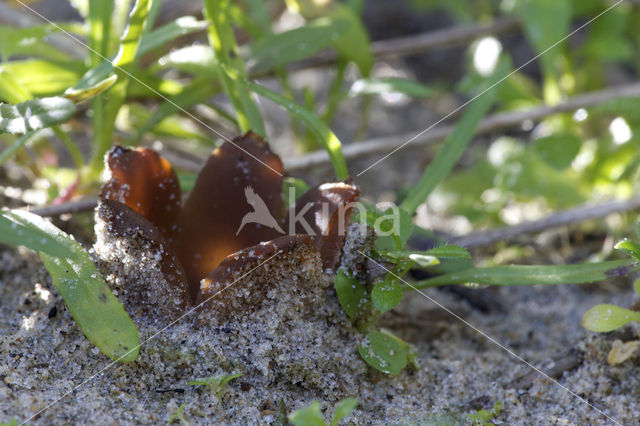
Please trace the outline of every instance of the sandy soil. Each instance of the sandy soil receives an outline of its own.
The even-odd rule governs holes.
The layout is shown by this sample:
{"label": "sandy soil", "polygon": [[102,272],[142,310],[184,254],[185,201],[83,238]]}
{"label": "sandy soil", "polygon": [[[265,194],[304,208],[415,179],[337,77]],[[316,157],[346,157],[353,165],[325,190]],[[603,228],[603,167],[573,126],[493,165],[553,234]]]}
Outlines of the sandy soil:
{"label": "sandy soil", "polygon": [[[620,366],[607,366],[606,357],[614,337],[626,340],[640,337],[640,327],[628,327],[622,332],[601,336],[584,331],[578,323],[582,313],[592,305],[603,302],[628,304],[633,294],[606,285],[515,288],[490,293],[506,310],[482,313],[451,292],[434,290],[409,296],[400,307],[385,316],[381,324],[417,347],[421,368],[390,377],[370,370],[358,356],[356,346],[360,335],[350,329],[329,282],[321,280],[309,310],[299,309],[300,296],[284,287],[274,289],[256,312],[225,319],[187,317],[144,345],[138,361],[127,365],[112,365],[79,331],[35,254],[2,246],[0,253],[0,421],[25,420],[50,404],[54,404],[28,423],[39,424],[154,424],[167,422],[183,403],[185,418],[194,424],[269,424],[276,420],[282,401],[289,412],[319,399],[328,416],[339,399],[356,395],[362,403],[348,421],[353,424],[461,424],[468,422],[466,413],[490,408],[499,400],[503,409],[494,424],[632,424],[640,417],[640,370],[638,354]],[[550,369],[549,360],[570,354],[569,369],[558,376],[558,384],[545,378],[476,331],[431,302],[430,297],[535,366]],[[230,382],[219,396],[204,386],[188,385],[190,380],[240,372],[244,375]],[[133,317],[144,340],[162,328],[162,321]]]}

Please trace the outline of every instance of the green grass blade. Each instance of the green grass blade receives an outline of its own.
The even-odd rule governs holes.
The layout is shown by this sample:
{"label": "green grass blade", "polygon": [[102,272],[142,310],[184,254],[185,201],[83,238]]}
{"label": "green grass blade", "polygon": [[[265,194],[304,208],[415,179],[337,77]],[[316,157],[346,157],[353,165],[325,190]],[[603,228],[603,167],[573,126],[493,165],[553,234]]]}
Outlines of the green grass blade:
{"label": "green grass blade", "polygon": [[246,80],[246,86],[252,91],[268,99],[284,108],[304,123],[316,136],[323,147],[328,153],[338,179],[342,180],[348,177],[347,165],[342,153],[341,143],[337,136],[332,132],[326,124],[319,119],[316,115],[299,105],[279,94],[265,87]]}
{"label": "green grass blade", "polygon": [[209,41],[215,52],[219,66],[212,70],[217,73],[221,83],[235,110],[238,123],[242,132],[252,130],[262,136],[266,136],[264,125],[260,112],[252,97],[250,92],[246,90],[243,82],[246,78],[244,63],[240,57],[233,30],[230,20],[229,8],[230,4],[229,0],[205,0],[205,17],[212,23],[209,27]]}
{"label": "green grass blade", "polygon": [[[200,21],[191,16],[185,16],[177,19],[175,21],[148,32],[143,35],[140,42],[137,55],[138,57],[159,47],[163,46],[181,36],[204,30],[208,27],[209,21]],[[157,4],[157,0],[152,3]]]}
{"label": "green grass blade", "polygon": [[604,280],[612,277],[625,275],[635,270],[634,262],[630,260],[619,260],[594,263],[567,265],[540,266],[522,265],[511,265],[480,268],[471,268],[442,275],[413,283],[411,286],[405,286],[404,290],[419,289],[456,284],[474,283],[484,285],[510,286],[546,285],[569,284],[580,284]]}
{"label": "green grass blade", "polygon": [[343,20],[332,20],[325,17],[311,22],[304,26],[280,33],[267,36],[257,41],[241,54],[253,73],[264,73],[293,62],[307,58],[333,44],[334,40],[348,29],[348,23]]}
{"label": "green grass blade", "polygon": [[[94,113],[95,120],[94,125],[94,136],[96,141],[91,161],[91,170],[96,175],[103,167],[103,157],[111,147],[116,117],[127,96],[129,77],[134,67],[138,49],[150,6],[149,0],[137,0],[129,15],[129,23],[123,34],[114,63],[118,68],[114,69],[118,76],[118,80],[109,92],[108,100],[100,105],[96,104],[102,101],[102,96],[97,97],[93,108],[98,108]],[[109,68],[111,65],[101,65],[97,68],[104,67],[101,73],[108,73],[99,75],[98,81],[103,80],[108,77]]]}
{"label": "green grass blade", "polygon": [[21,136],[8,147],[0,154],[0,165],[4,164],[8,159],[12,157],[14,153],[24,145],[36,132],[29,132]]}
{"label": "green grass blade", "polygon": [[85,250],[70,236],[60,230],[43,218],[25,211],[11,210],[0,212],[0,242],[15,245],[21,245],[38,252],[51,276],[54,284],[64,299],[70,312],[87,338],[111,359],[127,362],[135,360],[138,354],[139,335],[135,325],[126,313],[121,303],[117,300],[101,277]]}
{"label": "green grass blade", "polygon": [[136,58],[139,45],[150,7],[150,0],[137,0],[130,14],[129,23],[121,40],[118,53],[115,62],[118,67],[127,67],[133,63]]}
{"label": "green grass blade", "polygon": [[[424,202],[430,194],[449,173],[457,162],[474,135],[478,124],[486,114],[495,101],[497,87],[493,87],[469,103],[465,112],[453,131],[446,139],[443,146],[426,169],[418,184],[411,189],[400,206],[413,215],[420,204]],[[490,87],[506,75],[509,65],[508,61],[503,60],[499,64],[492,77],[487,82],[485,87]]]}
{"label": "green grass blade", "polygon": [[153,113],[147,121],[141,126],[135,132],[124,144],[132,144],[138,141],[144,134],[152,129],[166,118],[205,100],[214,94],[219,91],[219,86],[208,78],[197,78],[180,92],[180,93],[165,100]]}
{"label": "green grass blade", "polygon": [[95,67],[101,63],[104,56],[109,56],[108,48],[111,29],[111,24],[114,2],[101,0],[89,0],[89,20],[90,24],[89,37],[89,45],[90,49],[89,53],[91,65]]}

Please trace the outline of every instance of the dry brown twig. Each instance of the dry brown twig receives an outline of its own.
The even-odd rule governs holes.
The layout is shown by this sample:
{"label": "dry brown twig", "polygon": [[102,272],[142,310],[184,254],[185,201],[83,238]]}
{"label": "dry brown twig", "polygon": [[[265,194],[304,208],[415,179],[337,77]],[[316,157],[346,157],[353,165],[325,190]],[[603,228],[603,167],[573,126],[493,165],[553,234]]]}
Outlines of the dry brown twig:
{"label": "dry brown twig", "polygon": [[[371,49],[375,59],[383,59],[402,56],[467,45],[481,37],[492,35],[501,35],[519,30],[521,25],[518,19],[512,18],[498,19],[489,23],[458,26],[402,37],[372,42]],[[324,51],[319,54],[302,61],[291,64],[287,69],[288,71],[305,69],[331,65],[337,62],[339,56],[333,51]]]}
{"label": "dry brown twig", "polygon": [[[484,134],[507,128],[520,126],[524,121],[536,121],[554,114],[592,107],[614,99],[636,97],[640,97],[640,83],[632,83],[589,93],[578,95],[554,106],[543,105],[525,110],[494,114],[482,120],[477,129],[476,134]],[[397,135],[372,139],[360,142],[348,144],[343,147],[343,153],[346,160],[360,159],[365,156],[390,152],[404,144],[420,132],[417,131],[403,135]],[[315,151],[301,156],[284,160],[285,168],[288,172],[295,172],[306,169],[330,164],[329,155],[324,151]],[[446,138],[453,129],[454,125],[441,125],[433,128],[418,137],[404,148],[414,148]]]}

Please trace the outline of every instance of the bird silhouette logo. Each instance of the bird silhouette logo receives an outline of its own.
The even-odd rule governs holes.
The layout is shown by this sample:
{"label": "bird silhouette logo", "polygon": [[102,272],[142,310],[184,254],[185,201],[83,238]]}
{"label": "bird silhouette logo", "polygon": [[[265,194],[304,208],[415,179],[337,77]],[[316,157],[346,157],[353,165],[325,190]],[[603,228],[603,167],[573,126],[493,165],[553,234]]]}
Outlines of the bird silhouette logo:
{"label": "bird silhouette logo", "polygon": [[240,226],[237,231],[236,236],[240,232],[247,223],[255,223],[272,228],[283,234],[285,233],[274,217],[273,217],[263,199],[257,194],[254,191],[249,185],[244,191],[248,204],[253,207],[253,211],[246,213],[242,219]]}

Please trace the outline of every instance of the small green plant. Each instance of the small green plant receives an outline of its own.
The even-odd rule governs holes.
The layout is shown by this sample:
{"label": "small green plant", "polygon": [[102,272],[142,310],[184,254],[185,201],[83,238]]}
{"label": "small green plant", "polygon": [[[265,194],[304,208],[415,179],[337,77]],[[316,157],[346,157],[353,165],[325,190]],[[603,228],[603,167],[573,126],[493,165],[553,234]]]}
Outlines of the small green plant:
{"label": "small green plant", "polygon": [[[640,312],[635,311],[610,304],[599,304],[589,309],[584,315],[581,322],[583,327],[591,331],[598,332],[609,332],[617,329],[631,322],[640,322]],[[626,239],[617,243],[615,248],[623,252],[636,261],[640,261],[640,244],[630,239]],[[640,280],[634,281],[634,290],[637,296],[640,297]],[[636,232],[640,237],[640,221],[636,228]]]}
{"label": "small green plant", "polygon": [[[376,322],[382,314],[396,307],[402,301],[404,292],[454,284],[468,284],[506,286],[576,284],[592,282],[627,274],[637,269],[637,263],[640,258],[640,248],[628,241],[618,247],[632,254],[632,259],[573,265],[546,266],[512,265],[485,267],[474,267],[469,252],[464,248],[440,242],[440,246],[424,251],[406,250],[405,245],[415,230],[411,219],[417,208],[446,176],[462,154],[466,145],[473,135],[477,124],[492,102],[491,89],[483,95],[486,99],[479,99],[464,115],[430,166],[426,169],[420,182],[408,192],[407,196],[397,209],[383,212],[369,205],[364,213],[358,212],[353,220],[371,226],[378,234],[371,252],[366,256],[388,272],[372,283],[368,283],[354,271],[338,271],[335,278],[335,287],[338,298],[346,313],[363,333],[364,337],[358,348],[363,359],[374,368],[388,374],[398,374],[407,365],[416,366],[417,357],[410,345],[386,331],[377,331]],[[410,269],[420,269],[429,272],[432,278],[410,283],[404,277]],[[504,63],[490,82],[495,81],[506,72]],[[626,318],[630,321],[640,314],[628,314]]]}
{"label": "small green plant", "polygon": [[473,422],[473,425],[484,426],[491,426],[495,425],[489,421],[498,416],[502,409],[501,401],[497,401],[491,410],[479,410],[472,414],[468,414],[469,419]]}
{"label": "small green plant", "polygon": [[204,386],[208,387],[212,391],[214,391],[217,397],[221,397],[226,385],[232,380],[241,377],[243,373],[236,373],[232,374],[222,374],[217,376],[209,377],[204,379],[200,379],[194,380],[188,382],[189,385],[198,386]]}
{"label": "small green plant", "polygon": [[330,423],[325,420],[322,414],[320,402],[314,401],[306,407],[295,411],[287,418],[294,426],[336,426],[354,411],[359,402],[357,398],[345,398],[336,405],[333,417]]}
{"label": "small green plant", "polygon": [[184,411],[186,407],[186,403],[182,403],[178,408],[174,414],[169,418],[168,423],[168,424],[172,424],[175,422],[179,422],[184,425],[186,426],[190,425],[190,423],[184,416]]}

